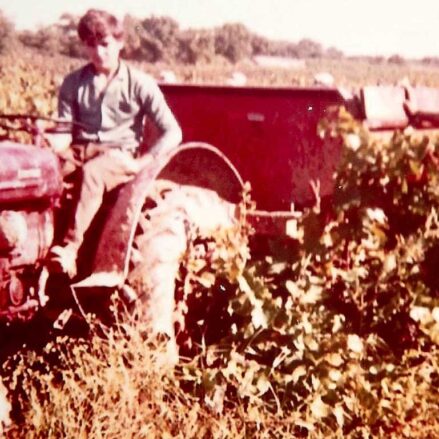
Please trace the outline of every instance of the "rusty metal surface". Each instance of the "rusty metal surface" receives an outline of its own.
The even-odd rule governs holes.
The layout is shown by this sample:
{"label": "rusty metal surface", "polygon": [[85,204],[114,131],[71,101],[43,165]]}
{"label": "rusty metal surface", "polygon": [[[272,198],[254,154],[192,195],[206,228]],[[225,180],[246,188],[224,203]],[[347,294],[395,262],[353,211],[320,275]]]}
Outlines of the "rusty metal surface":
{"label": "rusty metal surface", "polygon": [[17,306],[10,306],[6,309],[0,309],[0,320],[12,321],[19,320],[26,321],[31,319],[38,308],[40,303],[35,299],[27,298],[25,302],[21,305]]}
{"label": "rusty metal surface", "polygon": [[214,145],[227,155],[245,181],[250,181],[252,188],[252,195],[259,209],[270,210],[289,210],[290,204],[306,204],[314,201],[314,195],[310,185],[310,180],[320,180],[321,196],[332,194],[333,188],[332,174],[340,159],[340,144],[336,142],[330,143],[325,142],[319,137],[318,124],[332,106],[341,106],[345,102],[337,89],[317,88],[274,88],[177,85],[162,85],[162,89],[171,108],[182,127],[184,141],[201,140]]}
{"label": "rusty metal surface", "polygon": [[54,214],[53,210],[50,206],[45,209],[25,210],[0,210],[0,249],[2,256],[7,258],[11,267],[18,267],[28,265],[34,265],[45,257],[49,249],[52,244],[54,232]]}
{"label": "rusty metal surface", "polygon": [[251,225],[257,235],[261,235],[282,236],[287,234],[287,226],[289,221],[297,219],[300,215],[298,212],[292,212],[282,211],[278,212],[258,211],[252,211],[254,212],[249,212],[246,218],[247,222]]}
{"label": "rusty metal surface", "polygon": [[59,196],[62,190],[62,179],[58,160],[55,154],[48,149],[39,148],[34,146],[21,144],[8,141],[0,142],[0,153],[1,157],[0,166],[0,202],[5,203],[24,201],[31,201],[44,198],[50,198]]}
{"label": "rusty metal surface", "polygon": [[100,285],[104,277],[106,285],[119,285],[125,280],[128,273],[129,254],[140,213],[145,200],[156,178],[169,179],[178,183],[206,187],[214,190],[229,201],[235,202],[239,200],[243,185],[242,179],[228,159],[220,151],[209,145],[195,142],[178,147],[171,153],[144,170],[132,181],[123,187],[104,227],[94,260],[92,276],[74,285],[75,287]]}

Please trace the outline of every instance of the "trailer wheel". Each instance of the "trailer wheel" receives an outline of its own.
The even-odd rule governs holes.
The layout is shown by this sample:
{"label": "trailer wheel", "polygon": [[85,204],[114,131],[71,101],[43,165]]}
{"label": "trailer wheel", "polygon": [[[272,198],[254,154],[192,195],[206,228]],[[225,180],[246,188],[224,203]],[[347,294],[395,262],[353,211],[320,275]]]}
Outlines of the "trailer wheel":
{"label": "trailer wheel", "polygon": [[183,185],[167,180],[157,180],[144,204],[133,242],[130,259],[130,268],[127,280],[129,287],[134,289],[141,300],[142,314],[151,325],[152,332],[158,334],[164,333],[174,340],[174,302],[175,282],[179,275],[180,266],[191,239],[195,238],[192,231],[196,230],[203,236],[211,235],[221,228],[228,228],[236,224],[236,205],[221,199],[215,191],[194,186]]}

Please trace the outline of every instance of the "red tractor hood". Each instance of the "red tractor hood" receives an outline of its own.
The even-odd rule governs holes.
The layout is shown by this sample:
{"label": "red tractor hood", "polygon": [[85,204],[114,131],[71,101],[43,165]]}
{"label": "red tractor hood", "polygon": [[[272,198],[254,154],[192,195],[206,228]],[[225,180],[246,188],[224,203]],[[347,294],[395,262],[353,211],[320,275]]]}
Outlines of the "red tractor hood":
{"label": "red tractor hood", "polygon": [[0,142],[0,203],[13,203],[23,201],[29,201],[38,200],[56,197],[60,195],[62,190],[62,180],[59,163],[57,156],[49,149],[40,148],[30,145],[21,144],[8,141]]}

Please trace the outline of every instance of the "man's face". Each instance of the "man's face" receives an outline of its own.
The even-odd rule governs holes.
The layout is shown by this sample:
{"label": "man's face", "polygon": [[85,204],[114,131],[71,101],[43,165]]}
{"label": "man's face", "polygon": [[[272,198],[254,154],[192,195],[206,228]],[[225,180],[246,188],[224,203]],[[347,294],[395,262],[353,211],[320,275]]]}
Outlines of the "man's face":
{"label": "man's face", "polygon": [[98,72],[104,72],[102,73],[110,72],[116,69],[118,65],[120,52],[123,46],[123,42],[109,35],[94,44],[85,44],[88,58],[95,67]]}

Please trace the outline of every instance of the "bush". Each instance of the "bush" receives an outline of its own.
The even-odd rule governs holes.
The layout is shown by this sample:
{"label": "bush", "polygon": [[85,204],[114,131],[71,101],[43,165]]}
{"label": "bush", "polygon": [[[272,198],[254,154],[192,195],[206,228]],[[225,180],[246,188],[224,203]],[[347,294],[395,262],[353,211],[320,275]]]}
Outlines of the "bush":
{"label": "bush", "polygon": [[[438,218],[438,139],[408,132],[398,132],[388,141],[378,139],[367,132],[344,111],[322,126],[322,135],[344,139],[344,158],[336,175],[336,191],[331,208],[327,208],[319,197],[314,208],[304,211],[290,232],[293,241],[287,262],[275,253],[261,261],[253,260],[235,282],[231,284],[218,277],[211,284],[217,290],[194,288],[200,298],[200,290],[211,297],[210,304],[220,294],[228,296],[211,315],[222,316],[221,322],[207,318],[199,324],[207,346],[194,373],[195,392],[203,396],[205,401],[219,411],[237,401],[250,413],[261,436],[271,430],[266,418],[273,415],[286,424],[276,432],[286,434],[328,436],[435,437],[439,430],[435,419],[439,412],[439,399],[434,388],[438,385],[439,299],[435,269],[437,262],[429,260],[438,254],[439,223]],[[209,325],[223,329],[223,336],[209,346]]]}

